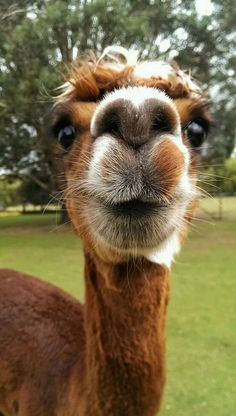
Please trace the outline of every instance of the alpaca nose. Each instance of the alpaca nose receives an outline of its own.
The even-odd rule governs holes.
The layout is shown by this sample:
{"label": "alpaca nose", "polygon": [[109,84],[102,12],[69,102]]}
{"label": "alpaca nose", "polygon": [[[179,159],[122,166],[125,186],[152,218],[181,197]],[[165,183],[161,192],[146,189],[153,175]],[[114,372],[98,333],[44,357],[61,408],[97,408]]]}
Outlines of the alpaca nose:
{"label": "alpaca nose", "polygon": [[180,134],[180,126],[178,114],[175,108],[173,101],[162,92],[154,88],[142,87],[132,87],[128,88],[123,88],[107,95],[105,99],[101,101],[96,110],[91,122],[91,132],[93,137],[107,136],[122,140],[132,147],[137,149],[153,139],[157,139],[167,134]]}

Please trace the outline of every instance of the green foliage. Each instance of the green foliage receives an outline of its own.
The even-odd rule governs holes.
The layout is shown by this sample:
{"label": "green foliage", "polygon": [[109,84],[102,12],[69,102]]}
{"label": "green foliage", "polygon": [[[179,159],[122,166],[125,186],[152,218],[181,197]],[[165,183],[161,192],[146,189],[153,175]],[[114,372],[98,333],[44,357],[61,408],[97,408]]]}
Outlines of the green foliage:
{"label": "green foliage", "polygon": [[225,161],[225,174],[226,178],[224,182],[224,191],[232,194],[236,194],[236,158],[231,158]]}
{"label": "green foliage", "polygon": [[[0,128],[0,167],[16,177],[22,177],[22,169],[26,175],[28,167],[42,171],[46,165],[51,166],[52,155],[49,142],[45,143],[45,114],[49,113],[55,89],[63,80],[62,74],[66,65],[91,50],[98,54],[109,44],[120,44],[126,47],[134,47],[140,49],[142,58],[175,58],[183,68],[192,68],[193,74],[207,86],[211,85],[217,126],[210,138],[212,151],[211,160],[221,161],[230,155],[235,144],[235,131],[236,121],[234,114],[236,92],[235,87],[235,10],[229,0],[212,0],[214,10],[210,16],[198,16],[194,0],[177,2],[173,0],[128,0],[99,0],[78,2],[77,0],[26,0],[16,1],[11,5],[7,2],[0,0],[0,19],[1,23],[0,44],[1,63],[0,68]],[[55,182],[49,181],[50,174],[47,181],[49,187],[55,187]],[[163,39],[167,43],[163,50]]]}
{"label": "green foliage", "polygon": [[1,179],[0,182],[0,211],[5,209],[6,207],[10,206],[14,206],[20,203],[21,199],[19,195],[19,189],[21,185],[21,181],[17,180],[12,181],[7,179]]}
{"label": "green foliage", "polygon": [[26,204],[39,205],[43,206],[48,204],[51,200],[51,196],[49,190],[41,185],[46,183],[47,177],[37,172],[31,171],[31,176],[25,178],[20,187],[18,191],[21,203]]}
{"label": "green foliage", "polygon": [[204,191],[213,195],[223,193],[232,194],[230,195],[236,194],[236,158],[233,157],[226,160],[222,164],[218,165],[210,165],[206,168],[202,170],[200,177],[200,185]]}

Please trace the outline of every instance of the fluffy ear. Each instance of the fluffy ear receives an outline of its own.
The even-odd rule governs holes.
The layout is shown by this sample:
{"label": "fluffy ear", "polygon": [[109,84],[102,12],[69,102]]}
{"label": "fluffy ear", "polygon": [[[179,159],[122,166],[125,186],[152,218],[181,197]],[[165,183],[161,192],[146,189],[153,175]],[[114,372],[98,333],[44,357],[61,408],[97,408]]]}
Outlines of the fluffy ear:
{"label": "fluffy ear", "polygon": [[131,79],[131,75],[133,71],[133,67],[129,66],[125,66],[123,69],[118,71],[109,67],[103,66],[99,66],[94,68],[94,70],[93,75],[99,88],[101,96],[105,94],[104,93],[108,92],[116,88],[119,88],[125,85],[129,85]]}
{"label": "fluffy ear", "polygon": [[171,60],[170,64],[173,69],[177,72],[180,70],[179,66],[175,60]]}
{"label": "fluffy ear", "polygon": [[187,68],[189,69],[185,70],[185,73],[190,77],[192,77],[192,72],[191,68]]}
{"label": "fluffy ear", "polygon": [[99,88],[94,77],[92,67],[89,63],[84,63],[80,66],[72,66],[70,74],[70,79],[59,88],[62,91],[57,98],[57,102],[69,100],[93,101],[97,100],[100,94]]}
{"label": "fluffy ear", "polygon": [[70,100],[87,101],[91,101],[95,102],[107,92],[108,92],[115,88],[118,88],[128,83],[129,77],[133,71],[132,66],[123,66],[123,69],[118,70],[106,65],[99,66],[98,63],[93,62],[89,62],[85,63],[81,66],[73,67],[71,71],[71,76],[69,80],[60,87],[61,92],[57,98],[57,102]]}
{"label": "fluffy ear", "polygon": [[137,65],[139,52],[136,50],[131,49],[129,50],[117,45],[113,45],[105,48],[101,56],[98,61],[99,64],[109,64],[110,67],[114,66],[114,69],[123,69],[125,65],[126,66],[132,66]]}

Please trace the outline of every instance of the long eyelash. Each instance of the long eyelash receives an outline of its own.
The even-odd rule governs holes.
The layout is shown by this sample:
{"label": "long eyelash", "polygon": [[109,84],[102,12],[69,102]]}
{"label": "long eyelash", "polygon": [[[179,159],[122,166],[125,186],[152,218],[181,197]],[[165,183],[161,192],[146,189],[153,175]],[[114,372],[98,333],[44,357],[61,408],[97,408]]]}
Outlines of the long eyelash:
{"label": "long eyelash", "polygon": [[191,114],[197,116],[202,115],[202,113],[209,110],[210,107],[211,109],[212,104],[210,100],[203,99],[199,99],[199,100],[194,102],[190,104],[188,109]]}

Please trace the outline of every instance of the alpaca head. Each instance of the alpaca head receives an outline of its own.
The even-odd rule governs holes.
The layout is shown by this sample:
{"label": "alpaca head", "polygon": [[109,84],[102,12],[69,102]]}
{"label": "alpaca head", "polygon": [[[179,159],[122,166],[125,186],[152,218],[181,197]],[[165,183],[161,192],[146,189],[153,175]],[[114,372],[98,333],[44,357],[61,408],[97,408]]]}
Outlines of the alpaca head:
{"label": "alpaca head", "polygon": [[161,62],[125,63],[109,52],[98,61],[89,61],[74,69],[69,81],[55,106],[53,131],[58,141],[58,147],[63,155],[67,179],[66,196],[67,207],[75,228],[84,240],[99,253],[113,253],[120,261],[129,256],[141,256],[153,261],[169,266],[175,253],[179,250],[180,242],[186,230],[186,225],[192,217],[197,197],[197,164],[201,148],[209,127],[209,118],[206,98],[198,86],[189,76],[174,65]]}

